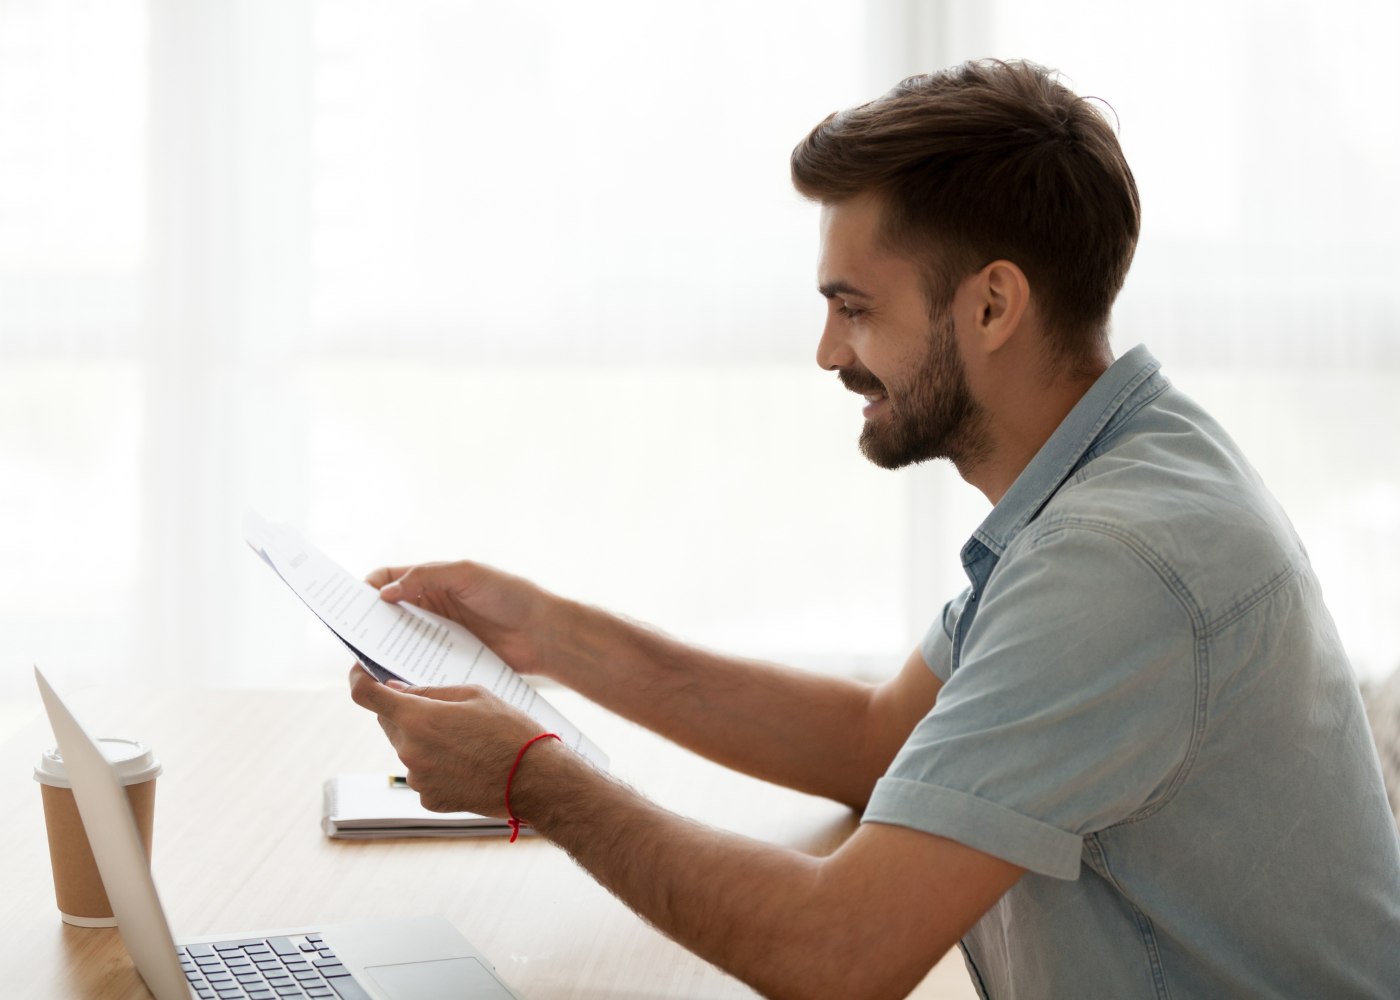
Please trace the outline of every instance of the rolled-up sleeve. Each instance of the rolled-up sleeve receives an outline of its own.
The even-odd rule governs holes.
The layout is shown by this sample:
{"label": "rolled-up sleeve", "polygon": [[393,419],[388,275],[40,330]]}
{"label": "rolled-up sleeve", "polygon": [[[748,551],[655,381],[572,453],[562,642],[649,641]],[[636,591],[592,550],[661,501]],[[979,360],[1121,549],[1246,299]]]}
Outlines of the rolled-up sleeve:
{"label": "rolled-up sleeve", "polygon": [[875,789],[863,819],[909,827],[956,840],[1038,873],[1067,880],[1078,877],[1083,836],[1139,815],[1165,800],[1188,764],[1198,700],[1205,697],[1191,635],[1196,620],[1158,561],[1129,535],[1112,527],[1076,523],[1043,527],[1023,534],[989,577],[954,667],[952,633],[963,601],[952,602],[921,647],[932,670],[946,680],[932,712],[920,722]]}
{"label": "rolled-up sleeve", "polygon": [[958,598],[946,604],[938,618],[928,630],[921,644],[921,652],[927,666],[941,682],[946,683],[951,678],[952,668],[952,640],[954,626],[971,591],[964,591]]}

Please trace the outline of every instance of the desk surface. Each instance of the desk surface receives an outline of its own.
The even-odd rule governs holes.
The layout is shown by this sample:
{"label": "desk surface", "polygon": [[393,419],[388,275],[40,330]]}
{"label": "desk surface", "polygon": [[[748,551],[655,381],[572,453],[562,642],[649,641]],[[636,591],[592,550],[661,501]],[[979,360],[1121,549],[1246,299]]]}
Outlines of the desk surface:
{"label": "desk surface", "polygon": [[[563,852],[542,840],[464,839],[333,842],[320,833],[320,788],[325,776],[342,771],[395,771],[399,766],[373,718],[352,704],[342,690],[281,692],[88,690],[67,694],[70,706],[93,735],[138,737],[152,746],[166,768],[158,783],[153,868],[176,937],[382,917],[444,915],[494,963],[499,973],[525,998],[751,998],[751,991],[650,928],[583,873]],[[114,930],[78,929],[62,924],[55,909],[39,793],[31,778],[33,763],[53,739],[41,716],[0,745],[0,856],[5,859],[0,905],[0,969],[16,995],[30,999],[148,997]],[[742,777],[697,758],[557,688],[547,695],[611,754],[613,772],[670,809],[710,824],[814,853],[829,853],[855,829],[856,818],[841,806]],[[937,966],[913,996],[926,1000],[960,1000],[974,995],[956,951]]]}

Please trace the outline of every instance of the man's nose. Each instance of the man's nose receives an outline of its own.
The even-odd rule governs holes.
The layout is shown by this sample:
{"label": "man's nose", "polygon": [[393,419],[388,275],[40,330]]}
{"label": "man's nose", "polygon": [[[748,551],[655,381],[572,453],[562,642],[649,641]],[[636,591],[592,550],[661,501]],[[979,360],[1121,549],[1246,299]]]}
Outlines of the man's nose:
{"label": "man's nose", "polygon": [[819,366],[826,370],[833,370],[851,366],[855,359],[845,335],[844,324],[841,317],[831,310],[828,314],[817,349],[816,359]]}

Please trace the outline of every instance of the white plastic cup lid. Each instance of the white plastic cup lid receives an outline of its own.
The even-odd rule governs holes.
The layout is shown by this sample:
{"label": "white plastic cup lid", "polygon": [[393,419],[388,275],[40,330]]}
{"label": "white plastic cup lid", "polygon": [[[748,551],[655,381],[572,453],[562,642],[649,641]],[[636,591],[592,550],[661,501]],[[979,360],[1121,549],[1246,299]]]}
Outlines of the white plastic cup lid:
{"label": "white plastic cup lid", "polygon": [[[116,768],[119,780],[124,786],[138,784],[156,777],[161,773],[162,767],[149,747],[140,741],[118,738],[99,738],[97,742],[107,760]],[[34,780],[42,784],[60,788],[71,787],[59,748],[51,748],[44,753],[34,772]]]}

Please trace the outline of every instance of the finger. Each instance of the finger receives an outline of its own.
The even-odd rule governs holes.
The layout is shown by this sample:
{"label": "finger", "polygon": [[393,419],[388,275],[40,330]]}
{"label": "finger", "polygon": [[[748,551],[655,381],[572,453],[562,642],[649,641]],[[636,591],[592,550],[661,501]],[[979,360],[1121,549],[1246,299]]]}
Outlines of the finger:
{"label": "finger", "polygon": [[351,697],[354,702],[362,707],[379,715],[393,716],[400,710],[402,701],[407,696],[380,683],[357,663],[351,670],[349,679]]}
{"label": "finger", "polygon": [[476,685],[411,686],[400,680],[395,679],[384,682],[384,685],[404,695],[441,702],[465,702],[491,696],[486,689]]}
{"label": "finger", "polygon": [[381,598],[387,601],[394,602],[405,599],[418,604],[425,595],[446,591],[460,593],[471,588],[474,569],[473,563],[460,561],[451,563],[439,562],[421,564],[410,568],[380,589]]}
{"label": "finger", "polygon": [[348,676],[348,681],[352,700],[366,708],[372,708],[370,701],[375,695],[367,688],[378,683],[358,661],[351,666]]}
{"label": "finger", "polygon": [[380,567],[370,572],[366,577],[366,582],[377,589],[381,589],[388,584],[398,579],[408,572],[410,567]]}
{"label": "finger", "polygon": [[466,702],[489,696],[487,691],[483,687],[472,685],[462,686],[424,686],[395,688],[404,694],[425,699],[443,702]]}

